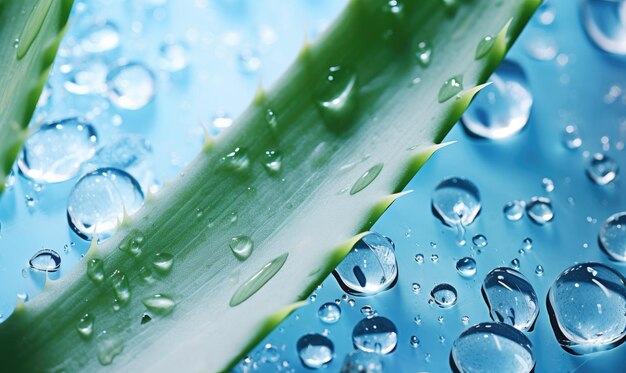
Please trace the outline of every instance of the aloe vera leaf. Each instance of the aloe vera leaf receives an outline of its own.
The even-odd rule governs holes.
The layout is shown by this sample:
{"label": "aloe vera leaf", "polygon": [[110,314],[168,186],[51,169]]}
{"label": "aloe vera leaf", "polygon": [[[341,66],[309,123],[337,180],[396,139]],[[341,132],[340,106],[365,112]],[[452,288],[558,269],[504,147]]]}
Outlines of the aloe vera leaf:
{"label": "aloe vera leaf", "polygon": [[73,0],[35,0],[13,1],[4,0],[0,2],[0,74],[0,144],[0,194],[3,191],[8,174],[27,134],[27,127],[45,83],[65,28]]}
{"label": "aloe vera leaf", "polygon": [[[446,1],[405,2],[399,12],[389,12],[389,2],[354,0],[317,44],[305,45],[300,56],[275,87],[268,92],[260,91],[252,105],[218,141],[207,143],[204,150],[176,181],[167,184],[162,192],[148,199],[146,207],[123,223],[118,233],[102,244],[92,246],[85,259],[101,258],[108,279],[96,284],[86,276],[86,263],[57,281],[48,281],[43,292],[27,304],[18,304],[13,315],[0,326],[0,348],[3,363],[14,370],[97,370],[103,364],[129,371],[164,370],[215,371],[228,369],[290,312],[331,272],[360,236],[400,194],[396,194],[437,148],[440,140],[467,107],[478,85],[495,67],[540,2],[536,0],[459,2],[452,10]],[[325,81],[330,65],[355,72],[354,93],[345,95],[343,110],[330,112],[318,101],[320,85]],[[146,305],[141,301],[156,294],[165,294],[177,304],[167,312],[152,312],[153,320],[140,324]],[[153,283],[143,279],[155,253],[168,252],[176,256],[170,274],[152,273]],[[131,297],[114,312],[111,274],[118,280],[122,272],[129,283]],[[242,262],[228,247],[232,236],[249,235],[255,243],[251,256]],[[452,76],[461,76],[466,90],[439,104],[439,88]],[[476,45],[486,35],[496,35],[508,24],[508,37],[501,36],[484,58],[474,60]],[[417,63],[413,48],[424,39],[434,47],[430,63],[426,68]],[[268,150],[282,153],[281,172],[268,172],[263,166]],[[91,337],[81,337],[75,328],[87,312],[95,320]],[[250,278],[267,281],[254,292],[238,290]],[[354,183],[375,166],[378,176],[355,189]],[[271,276],[256,275],[268,263],[275,274]],[[329,100],[327,107],[338,103]]]}

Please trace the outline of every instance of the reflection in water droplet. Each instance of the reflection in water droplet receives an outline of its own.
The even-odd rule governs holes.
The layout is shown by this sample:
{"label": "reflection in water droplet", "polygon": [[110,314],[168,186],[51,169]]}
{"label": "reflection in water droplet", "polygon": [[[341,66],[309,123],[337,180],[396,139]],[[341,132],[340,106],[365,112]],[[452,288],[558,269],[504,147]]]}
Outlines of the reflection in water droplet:
{"label": "reflection in water droplet", "polygon": [[29,265],[33,270],[45,272],[56,272],[60,268],[61,262],[61,258],[59,254],[55,251],[50,249],[42,249],[37,252],[33,255],[29,261]]}
{"label": "reflection in water droplet", "polygon": [[383,366],[381,358],[379,354],[367,352],[359,350],[355,350],[347,354],[343,362],[341,369],[341,373],[383,373]]}
{"label": "reflection in water droplet", "polygon": [[169,297],[165,295],[161,294],[155,294],[153,295],[142,299],[142,302],[147,309],[155,314],[163,316],[168,314],[172,312],[176,305],[176,303]]}
{"label": "reflection in water droplet", "polygon": [[538,300],[536,293],[532,286],[524,276],[519,272],[513,269],[502,267],[494,269],[487,274],[482,285],[482,292],[488,307],[492,320],[508,324],[522,331],[528,331],[533,327],[539,313]]}
{"label": "reflection in water droplet", "polygon": [[152,263],[152,267],[158,272],[162,274],[166,274],[170,272],[172,268],[174,260],[174,256],[172,254],[163,252],[164,253],[155,253]]}
{"label": "reflection in water droplet", "polygon": [[187,67],[188,63],[188,53],[186,45],[180,42],[166,41],[160,46],[159,50],[160,64],[161,68],[167,71],[174,72],[180,71]]}
{"label": "reflection in water droplet", "polygon": [[520,220],[523,216],[525,211],[525,202],[520,200],[514,200],[506,203],[503,209],[503,212],[506,219],[510,221],[516,221]]}
{"label": "reflection in water droplet", "polygon": [[606,185],[612,182],[617,178],[619,171],[619,167],[616,162],[607,156],[600,153],[595,153],[591,159],[587,167],[586,172],[587,176],[595,183],[598,185]]}
{"label": "reflection in water droplet", "polygon": [[108,21],[103,23],[101,22],[91,25],[88,29],[84,31],[80,44],[83,50],[90,53],[101,53],[111,51],[119,46],[120,38],[119,32],[117,26],[113,23]]}
{"label": "reflection in water droplet", "polygon": [[476,60],[480,59],[487,55],[488,53],[492,48],[495,43],[495,38],[489,35],[487,35],[479,41],[476,48],[475,57]]}
{"label": "reflection in water droplet", "polygon": [[454,96],[460,93],[463,89],[463,85],[462,81],[463,79],[462,75],[457,75],[445,81],[441,87],[438,94],[438,100],[440,104],[448,100]]}
{"label": "reflection in water droplet", "polygon": [[93,327],[95,319],[93,315],[87,313],[81,318],[77,324],[76,329],[80,337],[84,339],[90,339],[93,333]]}
{"label": "reflection in water droplet", "polygon": [[87,275],[93,282],[97,284],[103,281],[105,276],[104,271],[104,262],[100,259],[94,258],[87,261]]}
{"label": "reflection in water droplet", "polygon": [[111,102],[120,108],[130,110],[137,110],[142,108],[148,104],[154,97],[156,90],[156,84],[155,77],[151,70],[142,64],[137,62],[130,62],[117,67],[110,70],[107,76],[108,96]]}
{"label": "reflection in water droplet", "polygon": [[529,90],[526,76],[523,70],[518,64],[511,61],[504,60],[490,78],[492,84],[483,88],[474,98],[467,111],[463,114],[462,122],[467,130],[473,135],[493,140],[507,138],[521,131],[527,125],[533,102],[533,98]]}
{"label": "reflection in water droplet", "polygon": [[451,285],[444,283],[436,285],[431,292],[431,297],[440,308],[449,308],[455,305],[457,301],[457,290]]}
{"label": "reflection in water droplet", "polygon": [[529,373],[534,368],[535,360],[531,343],[523,333],[506,324],[485,322],[473,326],[465,330],[453,343],[451,355],[454,368],[460,372],[496,372]]}
{"label": "reflection in water droplet", "polygon": [[369,169],[363,174],[359,177],[352,187],[350,191],[350,195],[354,195],[364,189],[374,181],[377,177],[383,168],[383,163],[380,163],[373,166]]}
{"label": "reflection in water droplet", "polygon": [[318,316],[321,321],[326,324],[334,324],[340,319],[341,315],[341,311],[340,307],[336,304],[332,302],[329,302],[322,305],[318,310]]}
{"label": "reflection in water droplet", "polygon": [[320,334],[307,334],[300,338],[297,343],[297,349],[300,360],[305,367],[312,369],[318,369],[326,365],[333,359],[334,349],[334,345],[330,339]]}
{"label": "reflection in water droplet", "polygon": [[592,0],[584,0],[582,6],[583,22],[585,30],[592,41],[603,51],[620,55],[626,55],[626,3],[622,1]]}
{"label": "reflection in water droplet", "polygon": [[358,322],[353,329],[352,338],[354,346],[359,349],[366,352],[374,352],[380,354],[387,354],[391,352],[396,348],[397,342],[397,329],[393,322],[386,318],[378,316],[366,318]]}
{"label": "reflection in water droplet", "polygon": [[456,264],[456,268],[459,274],[465,277],[473,277],[477,271],[476,262],[473,258],[465,257],[458,260]]}
{"label": "reflection in water droplet", "polygon": [[393,243],[387,238],[377,233],[369,233],[359,240],[342,262],[338,265],[333,273],[339,283],[346,292],[355,295],[371,295],[379,293],[388,289],[394,285],[397,278],[398,272],[396,259]]}
{"label": "reflection in water droplet", "polygon": [[480,211],[481,207],[480,195],[477,187],[470,180],[456,177],[452,177],[444,180],[438,184],[433,193],[431,198],[431,202],[433,211],[442,221],[446,225],[456,228],[457,232],[457,242],[462,245],[465,244],[465,227],[473,222]]}
{"label": "reflection in water droplet", "polygon": [[97,353],[97,357],[100,364],[104,366],[109,365],[113,362],[113,359],[123,351],[124,347],[122,339],[103,330],[97,337],[96,345]]}
{"label": "reflection in water droplet", "polygon": [[264,266],[255,274],[240,285],[233,295],[229,303],[232,308],[242,303],[253,295],[265,285],[270,280],[275,276],[287,260],[289,254],[285,253],[270,262]]}
{"label": "reflection in water droplet", "polygon": [[581,354],[611,349],[623,341],[626,336],[626,279],[618,272],[603,264],[595,263],[581,263],[568,268],[562,272],[552,285],[548,293],[548,311],[550,315],[552,326],[559,343],[569,352]]}
{"label": "reflection in water droplet", "polygon": [[241,260],[244,260],[248,258],[252,252],[254,244],[252,239],[248,236],[244,235],[240,235],[238,236],[232,237],[229,243],[229,246],[236,257]]}
{"label": "reflection in water droplet", "polygon": [[123,221],[125,214],[131,215],[137,212],[143,204],[144,196],[138,183],[134,178],[124,171],[112,168],[101,168],[85,175],[77,182],[69,196],[67,211],[69,223],[73,230],[81,237],[88,239],[97,234],[99,239],[104,239],[110,236],[119,223]]}
{"label": "reflection in water droplet", "polygon": [[427,41],[421,41],[417,44],[417,48],[415,54],[418,62],[422,67],[426,67],[430,64],[432,52],[432,47]]}
{"label": "reflection in water droplet", "polygon": [[79,172],[81,165],[95,154],[98,140],[95,129],[89,124],[81,121],[76,118],[69,118],[60,121],[47,124],[42,126],[27,138],[17,163],[22,174],[34,181],[44,183],[55,183],[68,180],[73,177]]}
{"label": "reflection in water droplet", "polygon": [[575,149],[579,148],[582,144],[582,138],[579,131],[578,127],[572,124],[568,124],[564,129],[562,133],[561,138],[562,142],[567,149]]}
{"label": "reflection in water droplet", "polygon": [[532,197],[530,202],[526,206],[526,211],[531,220],[537,224],[542,225],[547,223],[553,220],[554,214],[551,201],[549,198],[541,197]]}
{"label": "reflection in water droplet", "polygon": [[625,262],[626,260],[626,212],[620,212],[609,217],[603,224],[599,233],[599,240],[600,246],[604,251],[607,254],[614,260]]}
{"label": "reflection in water droplet", "polygon": [[316,105],[327,127],[332,130],[339,132],[345,130],[349,125],[350,120],[357,106],[358,93],[357,74],[350,69],[338,66],[330,67],[327,77],[315,92]]}

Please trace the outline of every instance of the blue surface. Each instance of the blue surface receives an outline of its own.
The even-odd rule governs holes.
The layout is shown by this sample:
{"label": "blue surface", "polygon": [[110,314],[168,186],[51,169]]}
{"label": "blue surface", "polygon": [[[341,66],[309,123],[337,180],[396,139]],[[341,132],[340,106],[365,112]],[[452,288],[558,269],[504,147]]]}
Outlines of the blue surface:
{"label": "blue surface", "polygon": [[[335,346],[335,357],[326,371],[338,371],[346,353],[352,350],[351,335],[353,326],[363,317],[359,310],[366,304],[395,323],[399,331],[398,348],[383,358],[385,371],[450,371],[449,355],[452,342],[467,326],[461,322],[462,315],[471,318],[468,325],[491,320],[479,290],[484,276],[492,267],[508,265],[513,258],[520,259],[520,270],[532,282],[542,306],[534,331],[527,334],[534,346],[538,372],[620,371],[626,362],[626,346],[586,356],[572,356],[558,346],[548,319],[544,301],[549,287],[562,270],[576,262],[600,261],[626,274],[626,267],[610,261],[598,247],[597,236],[601,223],[613,213],[626,210],[625,182],[619,178],[613,185],[602,187],[592,184],[585,174],[586,154],[602,150],[601,138],[608,135],[610,147],[606,152],[626,170],[626,152],[621,149],[626,139],[626,94],[609,105],[603,100],[613,84],[626,89],[626,61],[605,54],[590,43],[580,23],[579,1],[561,0],[549,2],[557,17],[550,26],[533,19],[508,56],[525,70],[534,99],[530,122],[521,133],[498,143],[470,138],[459,124],[445,139],[458,141],[435,155],[406,188],[415,192],[397,201],[372,228],[395,241],[400,277],[394,288],[375,297],[355,298],[355,306],[341,301],[342,316],[339,322],[330,326],[320,323],[316,311],[323,303],[342,298],[343,292],[331,276],[316,293],[316,300],[292,315],[260,345],[273,344],[282,352],[277,363],[261,363],[257,351],[251,354],[260,371],[304,370],[296,354],[296,340],[306,333],[323,333],[326,329]],[[144,136],[153,144],[152,170],[160,181],[174,177],[201,147],[202,136],[199,123],[222,109],[236,116],[247,104],[255,92],[260,74],[267,86],[278,77],[296,55],[305,33],[314,34],[339,12],[345,2],[304,0],[299,2],[224,0],[169,1],[163,8],[147,5],[153,1],[90,0],[75,8],[73,25],[63,44],[50,81],[53,93],[50,104],[39,109],[35,119],[45,121],[76,115],[87,117],[94,123],[104,144],[120,133],[136,133]],[[13,309],[17,292],[36,294],[44,278],[34,273],[21,274],[31,256],[42,247],[56,249],[62,256],[61,274],[74,266],[88,245],[69,230],[65,216],[66,198],[77,178],[58,185],[45,185],[42,191],[19,175],[13,188],[0,197],[0,312],[6,317]],[[157,75],[157,95],[155,101],[137,112],[117,110],[104,97],[71,95],[63,89],[63,65],[89,63],[73,54],[74,46],[87,24],[97,18],[107,18],[118,24],[123,38],[120,50],[102,57],[112,66],[118,57],[145,62]],[[448,176],[465,176],[479,187],[483,205],[481,214],[467,230],[467,238],[479,233],[486,235],[488,244],[479,255],[471,246],[458,247],[453,232],[431,214],[430,195],[437,183]],[[542,196],[551,197],[555,211],[555,221],[541,227],[525,218],[517,222],[505,221],[501,209],[507,201]],[[171,74],[159,70],[156,51],[167,34],[186,42],[190,49],[190,66],[183,72]],[[458,289],[458,304],[445,311],[427,304],[431,287],[446,281]],[[245,45],[259,50],[262,63],[261,73],[244,74],[238,69],[237,55]],[[564,148],[559,140],[564,126],[574,122],[583,133],[583,146],[575,152]],[[546,61],[535,60],[526,51],[534,42],[552,40],[558,48],[559,57]],[[461,278],[455,270],[456,260],[464,256],[475,256],[479,273],[471,279]],[[533,250],[522,256],[518,252],[525,237],[533,238]],[[554,180],[556,190],[547,194],[540,183],[545,176]],[[35,208],[26,208],[25,194],[35,197]],[[414,349],[408,341],[415,334],[421,345]],[[420,252],[425,256],[424,264],[417,264],[413,258]],[[538,263],[546,269],[542,277],[534,275]],[[421,284],[421,294],[413,294],[413,282]],[[430,260],[432,253],[440,257],[436,264]],[[419,314],[421,325],[413,321]]]}

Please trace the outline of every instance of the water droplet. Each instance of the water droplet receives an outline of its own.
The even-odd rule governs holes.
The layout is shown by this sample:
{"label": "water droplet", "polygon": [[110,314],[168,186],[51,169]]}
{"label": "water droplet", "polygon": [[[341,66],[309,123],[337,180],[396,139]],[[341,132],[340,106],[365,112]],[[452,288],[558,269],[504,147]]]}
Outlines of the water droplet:
{"label": "water droplet", "polygon": [[90,280],[97,284],[101,283],[104,279],[105,276],[104,271],[104,262],[100,259],[94,258],[87,261],[87,275]]}
{"label": "water droplet", "polygon": [[96,94],[105,92],[106,88],[106,78],[108,70],[105,64],[97,61],[93,61],[72,70],[63,84],[65,89],[69,92],[77,95]]}
{"label": "water droplet", "polygon": [[127,236],[119,246],[120,250],[132,255],[135,257],[139,257],[141,255],[142,251],[143,242],[145,238],[142,232],[136,229],[134,229],[127,233]]}
{"label": "water droplet", "polygon": [[495,43],[496,38],[492,37],[494,36],[487,35],[479,41],[476,48],[475,57],[476,60],[480,59],[487,55],[488,53],[492,48]]}
{"label": "water droplet", "polygon": [[424,261],[424,255],[422,254],[416,254],[415,256],[415,260],[418,264],[422,264]]}
{"label": "water droplet", "polygon": [[238,236],[232,237],[229,243],[229,247],[237,258],[241,260],[244,260],[248,258],[252,252],[254,244],[252,239],[248,236],[244,235],[240,235]]}
{"label": "water droplet", "polygon": [[371,295],[379,293],[388,289],[394,285],[397,278],[398,271],[394,249],[394,246],[389,239],[377,233],[369,233],[359,240],[342,262],[338,265],[333,273],[341,286],[346,292],[356,295]]}
{"label": "water droplet", "polygon": [[511,260],[510,264],[512,268],[518,270],[520,266],[520,262],[519,259],[515,258]]}
{"label": "water droplet", "polygon": [[107,76],[108,94],[109,100],[118,107],[127,110],[137,110],[142,108],[148,104],[152,100],[155,95],[156,87],[155,77],[151,70],[142,64],[137,62],[130,62],[114,68],[110,70]]}
{"label": "water droplet", "polygon": [[359,349],[366,352],[374,352],[380,354],[387,354],[391,352],[396,348],[397,342],[397,329],[393,322],[386,318],[378,316],[363,319],[356,324],[353,330],[352,337],[354,346]]}
{"label": "water droplet", "polygon": [[444,224],[453,227],[457,230],[457,242],[462,245],[465,243],[465,226],[471,224],[479,213],[481,208],[480,195],[477,187],[468,179],[456,177],[452,177],[444,180],[438,184],[433,193],[431,201],[433,211],[436,213],[437,217],[441,219]]}
{"label": "water droplet", "polygon": [[244,47],[239,51],[238,58],[239,65],[240,69],[243,73],[250,74],[254,73],[259,70],[262,64],[259,54],[255,49],[248,47]]}
{"label": "water droplet", "polygon": [[531,238],[527,237],[522,241],[522,249],[526,251],[531,250],[533,246],[533,242]]}
{"label": "water droplet", "polygon": [[118,225],[124,218],[125,214],[131,215],[137,212],[143,204],[144,196],[138,183],[133,177],[124,171],[112,168],[101,168],[87,174],[78,181],[69,195],[67,211],[69,223],[73,230],[80,236],[88,240],[94,235],[98,235],[98,239],[104,239],[110,236]]}
{"label": "water droplet", "polygon": [[130,299],[131,294],[128,279],[124,273],[118,270],[115,270],[110,277],[110,280],[116,300],[120,304],[126,304]]}
{"label": "water droplet", "polygon": [[473,258],[465,257],[458,260],[456,264],[456,268],[458,272],[461,276],[469,278],[474,276],[477,271],[476,262]]}
{"label": "water droplet", "polygon": [[422,67],[426,67],[430,64],[432,52],[431,44],[425,41],[421,41],[417,44],[417,48],[415,54],[418,62]]}
{"label": "water droplet", "polygon": [[282,168],[282,154],[279,152],[274,150],[270,150],[265,152],[265,156],[263,162],[264,169],[271,175],[273,176],[277,175],[281,172]]}
{"label": "water droplet", "polygon": [[383,373],[383,366],[381,358],[379,354],[359,350],[355,350],[347,354],[343,362],[341,369],[341,373]]}
{"label": "water droplet", "polygon": [[553,180],[549,178],[543,178],[542,181],[542,186],[545,191],[549,193],[554,191],[555,187]]}
{"label": "water droplet", "polygon": [[431,292],[431,297],[440,308],[449,308],[455,305],[457,301],[457,290],[451,285],[444,283],[436,285]]}
{"label": "water droplet", "polygon": [[623,1],[589,0],[584,0],[582,6],[582,18],[585,30],[592,41],[603,51],[619,55],[626,55],[626,6]]}
{"label": "water droplet", "polygon": [[452,362],[458,372],[502,372],[529,373],[534,369],[535,361],[531,343],[523,333],[506,324],[485,322],[473,326],[467,329],[454,341],[451,354]]}
{"label": "water droplet", "polygon": [[462,75],[457,75],[445,81],[441,87],[438,94],[438,100],[440,104],[448,100],[454,96],[460,93],[463,89],[462,79],[463,79]]}
{"label": "water droplet", "polygon": [[312,369],[318,369],[326,365],[333,359],[334,349],[334,345],[330,339],[320,334],[307,334],[300,338],[297,343],[297,349],[300,360],[305,367]]}
{"label": "water droplet", "polygon": [[76,329],[80,337],[84,339],[90,339],[93,333],[93,327],[95,319],[93,315],[87,313],[81,318],[77,324]]}
{"label": "water droplet", "polygon": [[120,35],[117,26],[113,23],[109,21],[101,22],[91,24],[82,37],[80,44],[83,50],[90,53],[104,53],[116,49],[120,43]]}
{"label": "water droplet", "polygon": [[329,302],[322,305],[318,310],[318,316],[321,321],[326,324],[334,324],[340,319],[341,315],[341,311],[340,307],[336,304],[332,302]]}
{"label": "water droplet", "polygon": [[159,47],[160,67],[164,70],[174,72],[180,71],[186,68],[188,64],[188,53],[186,45],[180,42],[170,41],[166,41]]}
{"label": "water droplet", "polygon": [[472,239],[472,243],[478,248],[481,248],[486,246],[488,243],[487,239],[484,235],[480,234],[476,234]]}
{"label": "water droplet", "polygon": [[412,286],[412,290],[415,294],[419,294],[421,291],[421,285],[418,283],[413,283]]}
{"label": "water droplet", "polygon": [[166,274],[170,272],[172,268],[174,260],[174,256],[169,253],[161,252],[163,253],[156,253],[153,258],[152,267],[158,272],[162,274]]}
{"label": "water droplet", "polygon": [[263,267],[243,283],[240,286],[233,295],[229,303],[232,308],[242,303],[253,295],[265,285],[270,280],[274,277],[282,267],[288,258],[288,253],[285,253],[274,259]]}
{"label": "water droplet", "polygon": [[545,197],[532,197],[530,202],[526,206],[526,211],[531,220],[537,224],[542,225],[547,223],[553,220],[554,216],[551,200]]}
{"label": "water droplet", "polygon": [[228,113],[219,111],[212,118],[211,122],[213,127],[220,130],[231,126],[233,122],[233,119]]}
{"label": "water droplet", "polygon": [[521,131],[527,125],[533,102],[533,98],[529,90],[525,73],[519,65],[505,59],[491,76],[490,80],[492,84],[484,88],[476,95],[467,111],[463,114],[462,122],[467,130],[473,135],[493,140],[497,140],[509,137]]}
{"label": "water droplet", "polygon": [[595,153],[591,159],[588,166],[587,165],[586,174],[591,180],[598,185],[607,185],[615,180],[619,172],[619,165],[610,158],[600,153]]}
{"label": "water droplet", "polygon": [[609,217],[603,224],[599,233],[599,240],[600,246],[604,251],[607,254],[614,260],[622,262],[626,261],[626,212],[620,212]]}
{"label": "water droplet", "polygon": [[359,177],[352,187],[350,191],[350,195],[354,195],[364,189],[374,181],[377,177],[383,168],[383,163],[380,163],[373,166],[369,169],[363,174]]}
{"label": "water droplet", "polygon": [[113,359],[123,351],[124,347],[122,339],[110,334],[106,331],[102,331],[97,337],[97,357],[100,364],[104,366],[109,365],[113,362]]}
{"label": "water droplet", "polygon": [[269,108],[266,109],[265,118],[266,122],[270,128],[275,132],[278,128],[278,120],[277,116],[273,110]]}
{"label": "water droplet", "polygon": [[603,264],[595,263],[581,263],[565,269],[554,282],[548,293],[548,310],[553,329],[560,344],[568,351],[577,354],[583,354],[610,349],[621,343],[626,335],[626,279],[618,272]]}
{"label": "water droplet", "polygon": [[175,301],[169,297],[165,295],[161,294],[156,294],[142,299],[142,302],[147,309],[153,313],[159,315],[163,316],[168,314],[172,312],[176,305]]}
{"label": "water droplet", "polygon": [[543,266],[539,265],[537,265],[535,269],[535,272],[537,276],[542,276],[544,272],[544,270]]}
{"label": "water droplet", "polygon": [[510,325],[522,331],[528,331],[533,327],[539,313],[538,300],[536,293],[532,286],[524,276],[519,272],[513,269],[502,267],[494,269],[487,274],[482,285],[482,292],[490,312],[491,320],[502,322]]}
{"label": "water droplet", "polygon": [[554,59],[558,53],[559,49],[555,41],[550,35],[546,34],[542,34],[540,35],[536,35],[534,38],[528,39],[525,45],[526,50],[529,56],[539,61],[549,61]]}
{"label": "water droplet", "polygon": [[348,126],[353,113],[357,106],[358,92],[357,76],[355,72],[347,68],[336,66],[330,68],[327,77],[315,92],[316,104],[319,111],[327,127],[332,130],[339,132],[345,130]]}
{"label": "water droplet", "polygon": [[582,144],[582,138],[579,131],[578,127],[572,124],[568,124],[564,129],[561,136],[561,140],[564,146],[568,149],[578,149]]}
{"label": "water droplet", "polygon": [[61,258],[59,254],[55,251],[50,249],[43,249],[38,251],[33,255],[29,261],[29,265],[33,270],[45,272],[56,272],[60,268],[61,262]]}
{"label": "water droplet", "polygon": [[250,167],[250,160],[247,153],[247,149],[238,147],[231,152],[227,154],[221,158],[222,165],[224,169],[230,171],[240,173],[244,173],[248,171]]}
{"label": "water droplet", "polygon": [[514,200],[506,203],[503,209],[503,213],[506,219],[510,221],[516,221],[520,220],[523,216],[525,211],[525,202],[520,200]]}
{"label": "water droplet", "polygon": [[96,153],[97,143],[97,137],[95,129],[89,124],[74,118],[70,118],[44,125],[26,139],[23,149],[18,160],[18,165],[21,172],[30,179],[37,182],[54,183],[65,181],[73,177],[79,172],[81,165]]}

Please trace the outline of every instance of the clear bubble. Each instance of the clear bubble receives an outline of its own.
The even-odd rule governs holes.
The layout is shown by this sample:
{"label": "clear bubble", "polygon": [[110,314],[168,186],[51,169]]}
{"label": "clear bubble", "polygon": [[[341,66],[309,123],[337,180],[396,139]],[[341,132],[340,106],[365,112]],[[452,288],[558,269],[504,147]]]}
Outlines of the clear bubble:
{"label": "clear bubble", "polygon": [[338,132],[344,131],[351,123],[352,115],[357,106],[358,92],[358,85],[356,73],[350,69],[339,66],[334,66],[328,69],[328,73],[324,80],[318,87],[315,92],[316,105],[323,119],[325,124],[330,130]]}
{"label": "clear bubble", "polygon": [[334,345],[330,339],[320,334],[307,334],[300,338],[297,343],[297,350],[301,361],[304,366],[311,369],[318,369],[326,365],[333,359],[334,349]]}
{"label": "clear bubble", "polygon": [[450,284],[443,283],[437,285],[432,289],[431,293],[431,297],[440,308],[449,308],[455,305],[457,301],[457,290]]}
{"label": "clear bubble", "polygon": [[374,352],[380,354],[387,354],[391,352],[396,348],[397,342],[397,331],[396,327],[392,321],[386,318],[379,316],[366,318],[358,322],[353,329],[352,338],[354,346],[360,350],[367,352]]}
{"label": "clear bubble", "polygon": [[626,262],[626,212],[620,212],[609,217],[603,224],[599,233],[599,242],[602,249],[614,260],[622,262]]}
{"label": "clear bubble", "polygon": [[108,96],[110,101],[118,107],[123,109],[132,110],[137,110],[142,108],[152,101],[156,92],[156,79],[152,71],[142,64],[137,62],[130,62],[114,68],[110,70],[107,76]]}
{"label": "clear bubble", "polygon": [[456,95],[462,92],[463,88],[463,79],[462,75],[456,75],[446,80],[440,88],[438,95],[438,99],[439,103],[443,103]]}
{"label": "clear bubble", "polygon": [[66,181],[75,176],[80,170],[82,163],[91,158],[96,152],[98,141],[96,131],[91,125],[76,118],[70,118],[43,125],[27,138],[22,151],[18,160],[18,166],[23,175],[34,181],[44,183],[54,183]]}
{"label": "clear bubble", "polygon": [[591,159],[588,166],[587,165],[586,173],[590,180],[591,180],[598,185],[606,185],[612,182],[617,178],[619,171],[619,167],[613,159],[601,153],[595,153]]}
{"label": "clear bubble", "polygon": [[472,244],[478,248],[480,248],[485,247],[488,243],[487,239],[484,235],[480,234],[476,234],[472,239]]}
{"label": "clear bubble", "polygon": [[521,219],[524,215],[525,211],[525,207],[526,205],[524,201],[518,200],[514,200],[506,203],[503,209],[503,213],[506,219],[510,221],[517,221]]}

